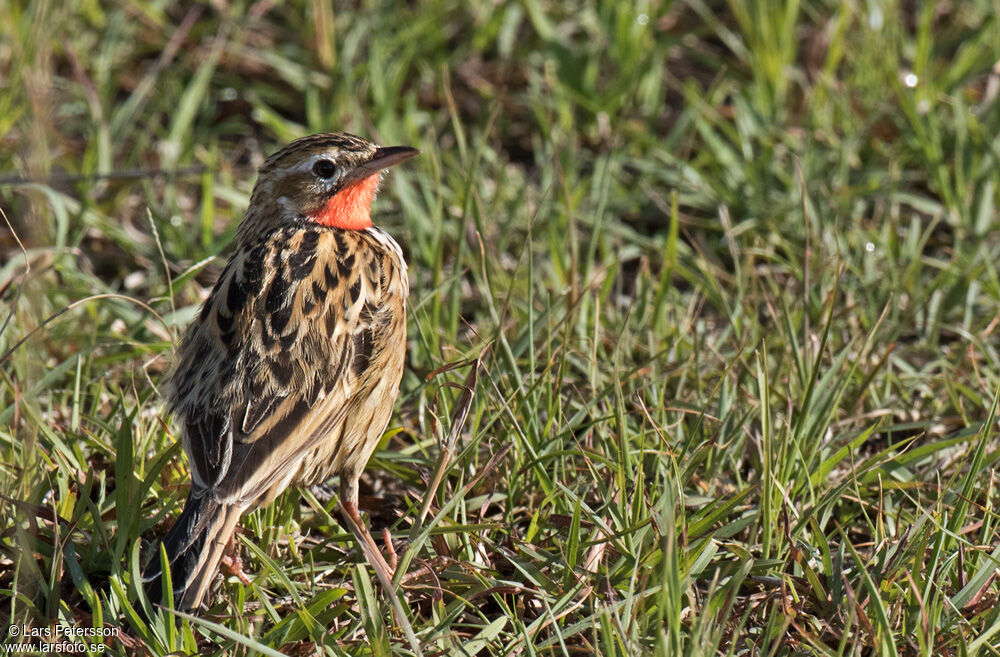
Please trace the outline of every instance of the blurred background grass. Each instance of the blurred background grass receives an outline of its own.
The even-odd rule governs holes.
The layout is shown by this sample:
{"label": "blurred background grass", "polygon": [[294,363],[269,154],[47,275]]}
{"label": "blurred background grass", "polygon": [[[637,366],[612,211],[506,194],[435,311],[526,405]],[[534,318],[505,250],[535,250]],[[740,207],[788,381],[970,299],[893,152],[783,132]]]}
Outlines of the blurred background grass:
{"label": "blurred background grass", "polygon": [[[0,3],[0,205],[9,221],[0,228],[0,609],[14,624],[120,627],[111,654],[407,654],[409,650],[323,490],[293,491],[244,520],[243,550],[254,585],[227,581],[203,621],[140,620],[137,569],[183,502],[188,469],[157,393],[176,337],[215,281],[263,158],[292,137],[345,129],[384,144],[413,144],[424,154],[387,178],[373,216],[403,244],[411,268],[410,359],[392,429],[364,479],[362,505],[376,531],[387,527],[408,566],[404,589],[425,654],[920,655],[996,654],[999,646],[995,423],[1000,295],[997,207],[1000,145],[1000,7],[993,1],[686,0],[630,3],[430,2],[27,2]],[[457,386],[489,344],[465,426],[450,419],[464,406]],[[444,476],[434,499],[424,499],[436,472]]]}

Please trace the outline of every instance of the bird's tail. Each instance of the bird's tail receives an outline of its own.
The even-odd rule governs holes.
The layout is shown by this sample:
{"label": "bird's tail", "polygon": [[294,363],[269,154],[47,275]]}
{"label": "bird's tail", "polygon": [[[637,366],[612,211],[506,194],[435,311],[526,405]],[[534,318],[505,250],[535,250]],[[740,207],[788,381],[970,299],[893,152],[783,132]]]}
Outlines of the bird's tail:
{"label": "bird's tail", "polygon": [[[198,608],[213,579],[227,543],[230,539],[242,512],[242,508],[221,503],[209,495],[197,496],[192,491],[179,518],[163,540],[169,564],[175,609],[192,610]],[[158,548],[142,577],[147,595],[152,602],[159,602],[163,598],[160,554]]]}

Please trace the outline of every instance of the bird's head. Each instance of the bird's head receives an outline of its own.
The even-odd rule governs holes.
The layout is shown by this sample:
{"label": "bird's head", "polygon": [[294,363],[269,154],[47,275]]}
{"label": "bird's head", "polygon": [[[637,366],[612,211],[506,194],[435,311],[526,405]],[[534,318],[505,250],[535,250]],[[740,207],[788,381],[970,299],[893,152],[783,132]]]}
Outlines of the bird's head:
{"label": "bird's head", "polygon": [[382,170],[419,154],[417,149],[405,146],[379,147],[359,137],[346,133],[323,133],[296,139],[269,157],[260,169],[245,224],[253,224],[253,232],[289,222],[311,221],[321,225],[350,230],[361,230],[371,226],[370,209],[378,187]]}

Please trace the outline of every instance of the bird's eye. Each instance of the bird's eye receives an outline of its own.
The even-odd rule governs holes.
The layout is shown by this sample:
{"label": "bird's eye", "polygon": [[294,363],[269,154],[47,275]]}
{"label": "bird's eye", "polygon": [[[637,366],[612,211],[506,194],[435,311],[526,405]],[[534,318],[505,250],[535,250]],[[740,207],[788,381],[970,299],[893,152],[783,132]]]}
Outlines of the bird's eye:
{"label": "bird's eye", "polygon": [[313,173],[320,178],[329,179],[335,175],[336,171],[335,165],[330,160],[322,159],[315,162],[312,168]]}

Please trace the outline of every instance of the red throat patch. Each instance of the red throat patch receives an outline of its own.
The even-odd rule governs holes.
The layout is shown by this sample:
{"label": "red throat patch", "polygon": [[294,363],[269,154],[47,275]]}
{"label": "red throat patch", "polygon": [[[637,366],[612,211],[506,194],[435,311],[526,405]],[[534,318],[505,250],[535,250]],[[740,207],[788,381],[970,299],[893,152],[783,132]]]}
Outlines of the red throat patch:
{"label": "red throat patch", "polygon": [[373,225],[370,216],[370,210],[379,182],[379,174],[376,173],[344,188],[331,197],[319,211],[309,216],[312,221],[325,226],[336,228],[352,230],[363,230]]}

